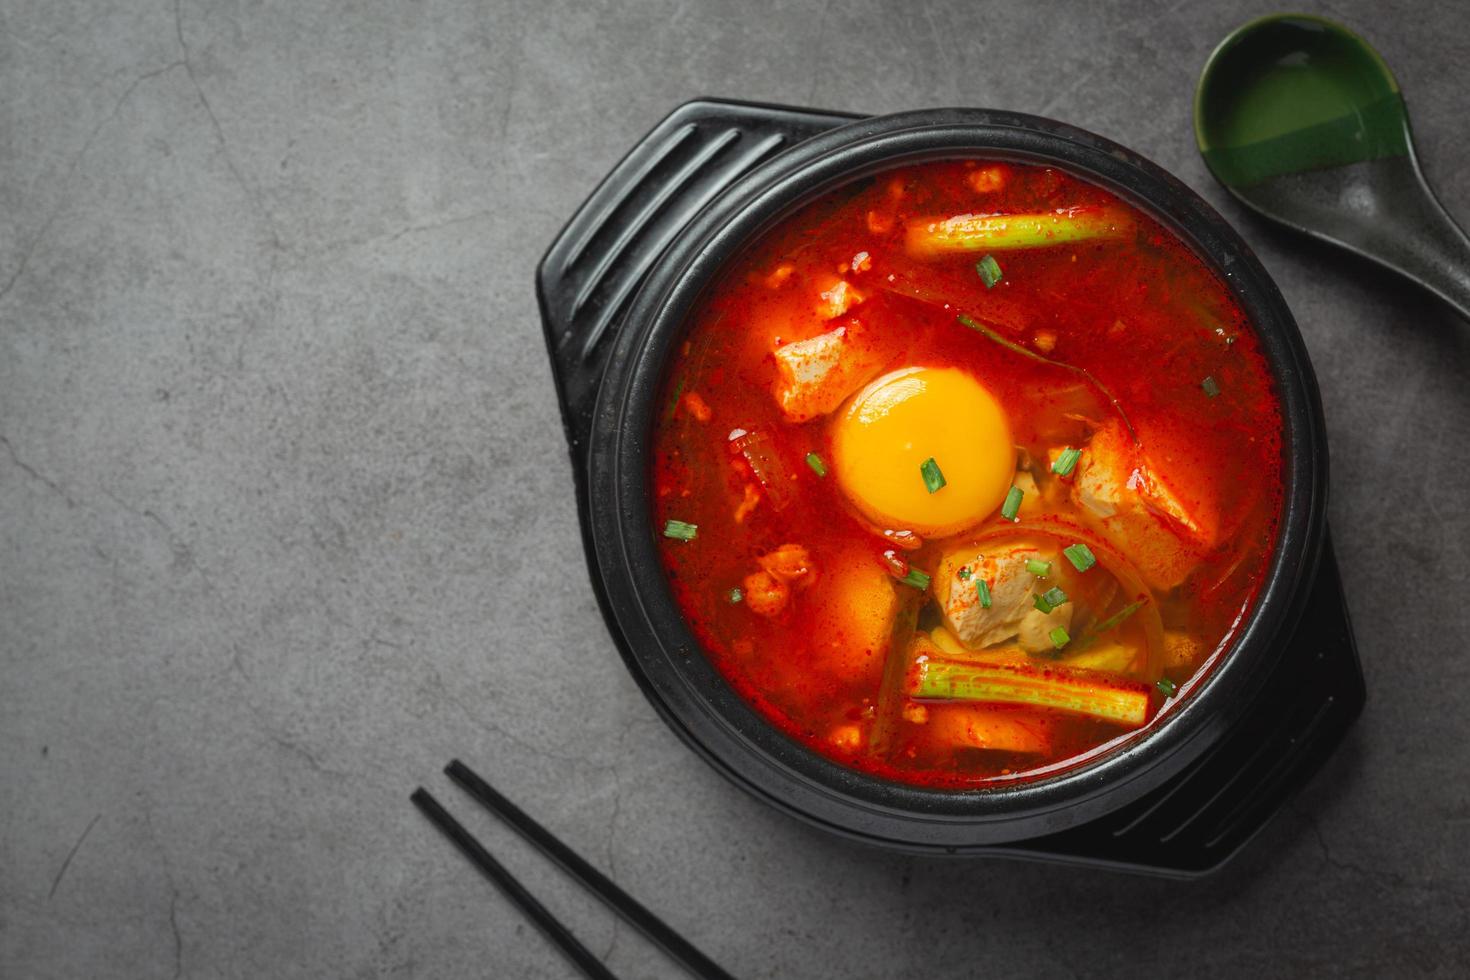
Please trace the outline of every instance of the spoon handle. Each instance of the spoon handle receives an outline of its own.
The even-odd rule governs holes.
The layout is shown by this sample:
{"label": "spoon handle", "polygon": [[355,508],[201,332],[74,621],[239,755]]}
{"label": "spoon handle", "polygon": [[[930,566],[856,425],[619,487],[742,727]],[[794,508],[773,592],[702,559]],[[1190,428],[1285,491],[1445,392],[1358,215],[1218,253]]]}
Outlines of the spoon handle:
{"label": "spoon handle", "polygon": [[1470,322],[1470,238],[1442,206],[1415,161],[1407,160],[1413,171],[1413,185],[1406,181],[1385,190],[1391,220],[1385,222],[1385,239],[1379,259],[1442,298],[1464,318]]}
{"label": "spoon handle", "polygon": [[1270,219],[1350,250],[1402,274],[1442,298],[1464,318],[1470,321],[1470,240],[1439,203],[1413,157],[1402,155],[1355,164],[1292,174],[1235,191],[1242,201]]}
{"label": "spoon handle", "polygon": [[1470,322],[1470,240],[1465,233],[1442,208],[1438,208],[1441,221],[1427,228],[1422,247],[1424,254],[1424,266],[1421,274],[1424,285],[1445,300],[1466,320]]}

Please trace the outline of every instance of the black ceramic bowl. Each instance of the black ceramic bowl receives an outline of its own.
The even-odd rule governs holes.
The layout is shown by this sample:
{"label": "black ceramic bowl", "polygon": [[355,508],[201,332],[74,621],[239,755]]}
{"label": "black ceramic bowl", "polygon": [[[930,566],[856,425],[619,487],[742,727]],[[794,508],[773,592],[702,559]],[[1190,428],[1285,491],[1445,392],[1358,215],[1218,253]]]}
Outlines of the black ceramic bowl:
{"label": "black ceramic bowl", "polygon": [[[978,109],[938,109],[861,119],[806,139],[731,179],[687,221],[675,226],[667,247],[642,257],[639,289],[605,340],[594,334],[585,348],[606,342],[596,394],[578,423],[566,380],[559,377],[575,461],[586,465],[581,500],[594,581],[629,668],[669,725],[719,771],[756,796],[811,823],[880,845],[919,850],[966,851],[1056,834],[1126,806],[1196,763],[1233,729],[1257,698],[1305,604],[1323,546],[1327,456],[1322,415],[1315,380],[1295,323],[1276,287],[1246,244],[1214,210],[1180,181],[1127,149],[1085,131],[1034,116]],[[650,449],[667,363],[687,327],[688,315],[731,257],[804,204],[840,185],[904,163],[954,157],[985,157],[1055,165],[1105,187],[1156,217],[1189,245],[1226,283],[1256,328],[1273,376],[1285,421],[1283,513],[1268,576],[1234,647],[1190,684],[1155,722],[1092,762],[1035,781],[979,790],[932,790],[894,783],[853,771],[819,756],[777,731],[731,689],[699,648],[671,593],[660,562],[650,506]],[[542,266],[543,303],[554,360],[565,339],[554,334],[545,288],[559,247],[577,231],[575,220]]]}

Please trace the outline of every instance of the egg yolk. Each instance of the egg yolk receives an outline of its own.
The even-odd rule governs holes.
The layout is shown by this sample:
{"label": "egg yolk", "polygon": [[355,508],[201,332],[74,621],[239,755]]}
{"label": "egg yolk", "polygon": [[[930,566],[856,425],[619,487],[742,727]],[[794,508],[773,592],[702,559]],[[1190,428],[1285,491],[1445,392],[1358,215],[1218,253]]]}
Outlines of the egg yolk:
{"label": "egg yolk", "polygon": [[[996,399],[967,372],[948,368],[908,368],[880,377],[852,396],[836,421],[833,444],[835,472],[842,490],[869,519],[885,528],[911,530],[923,536],[946,536],[979,522],[1000,506],[1014,479],[1016,453],[1007,419]],[[944,485],[930,491],[937,471]]]}

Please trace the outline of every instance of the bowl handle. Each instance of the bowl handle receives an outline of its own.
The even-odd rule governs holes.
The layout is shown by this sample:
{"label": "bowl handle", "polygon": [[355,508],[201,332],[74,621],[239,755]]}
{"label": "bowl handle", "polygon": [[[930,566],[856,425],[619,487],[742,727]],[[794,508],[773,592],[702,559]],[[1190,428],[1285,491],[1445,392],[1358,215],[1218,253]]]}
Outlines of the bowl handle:
{"label": "bowl handle", "polygon": [[1331,756],[1364,706],[1366,691],[1334,553],[1329,536],[1302,614],[1291,636],[1281,644],[1278,660],[1261,694],[1241,722],[1191,767],[1130,805],[1075,829],[991,850],[1029,858],[1100,866],[1170,877],[1197,877],[1215,870],[1245,846]]}
{"label": "bowl handle", "polygon": [[543,327],[574,465],[579,466],[592,405],[621,318],[656,259],[700,211],[751,169],[799,142],[860,117],[844,114],[720,100],[697,100],[683,104],[661,121],[618,163],[562,229],[538,265],[536,282]]}

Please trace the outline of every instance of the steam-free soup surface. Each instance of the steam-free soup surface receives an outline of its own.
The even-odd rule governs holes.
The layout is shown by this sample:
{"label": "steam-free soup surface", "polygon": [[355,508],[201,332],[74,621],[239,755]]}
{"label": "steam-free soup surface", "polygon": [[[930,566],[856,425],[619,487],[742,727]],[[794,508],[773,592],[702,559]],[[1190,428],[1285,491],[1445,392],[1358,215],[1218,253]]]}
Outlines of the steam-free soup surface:
{"label": "steam-free soup surface", "polygon": [[652,507],[672,592],[709,657],[735,689],[778,728],[827,758],[883,777],[922,785],[965,786],[1054,772],[1149,724],[1227,649],[1265,574],[1280,508],[1281,418],[1257,339],[1223,284],[1159,223],[1100,188],[1053,168],[967,159],[908,166],[838,190],[785,220],[726,269],[696,312],[667,376],[655,438]]}

